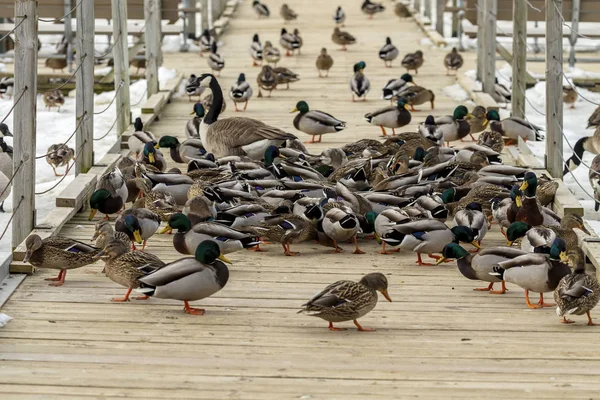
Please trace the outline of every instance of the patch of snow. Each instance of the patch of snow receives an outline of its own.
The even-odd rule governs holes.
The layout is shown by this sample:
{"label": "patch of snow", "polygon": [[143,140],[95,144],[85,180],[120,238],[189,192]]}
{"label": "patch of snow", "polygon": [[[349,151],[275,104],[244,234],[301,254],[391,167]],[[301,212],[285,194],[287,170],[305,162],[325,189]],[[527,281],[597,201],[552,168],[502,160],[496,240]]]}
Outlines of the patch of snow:
{"label": "patch of snow", "polygon": [[443,89],[443,93],[447,96],[457,101],[462,102],[463,102],[470,99],[469,94],[463,89],[461,85],[457,83],[453,85],[444,87]]}

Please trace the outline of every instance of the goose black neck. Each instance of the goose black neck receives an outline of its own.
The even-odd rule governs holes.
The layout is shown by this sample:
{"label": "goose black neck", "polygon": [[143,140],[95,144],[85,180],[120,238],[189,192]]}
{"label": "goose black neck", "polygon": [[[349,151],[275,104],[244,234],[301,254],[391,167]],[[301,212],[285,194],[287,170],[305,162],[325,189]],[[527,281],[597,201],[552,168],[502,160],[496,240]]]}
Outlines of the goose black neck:
{"label": "goose black neck", "polygon": [[213,96],[213,100],[212,105],[209,110],[204,119],[204,122],[209,125],[217,121],[219,115],[222,109],[223,103],[223,95],[222,90],[217,80],[214,76],[211,76],[210,86]]}

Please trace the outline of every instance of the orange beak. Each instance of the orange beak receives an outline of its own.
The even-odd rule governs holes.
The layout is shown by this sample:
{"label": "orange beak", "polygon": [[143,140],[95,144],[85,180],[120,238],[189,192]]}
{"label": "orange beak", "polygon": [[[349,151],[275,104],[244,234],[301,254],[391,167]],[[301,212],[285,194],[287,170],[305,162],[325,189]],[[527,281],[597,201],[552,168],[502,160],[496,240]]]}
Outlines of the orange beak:
{"label": "orange beak", "polygon": [[381,294],[390,302],[392,302],[392,300],[389,295],[387,291],[387,290],[383,289],[385,290],[381,290]]}

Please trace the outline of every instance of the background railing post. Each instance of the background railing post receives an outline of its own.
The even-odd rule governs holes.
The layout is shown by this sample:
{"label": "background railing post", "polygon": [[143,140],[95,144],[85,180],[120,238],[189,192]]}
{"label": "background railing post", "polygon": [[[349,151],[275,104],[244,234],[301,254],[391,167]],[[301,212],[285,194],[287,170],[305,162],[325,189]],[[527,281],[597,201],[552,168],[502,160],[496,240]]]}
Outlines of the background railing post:
{"label": "background railing post", "polygon": [[526,44],[527,38],[527,20],[528,6],[526,2],[519,0],[513,0],[513,54],[512,83],[512,94],[511,98],[512,110],[512,115],[519,118],[524,118],[525,114],[525,98],[527,67],[527,48]]}
{"label": "background railing post", "polygon": [[485,4],[486,0],[477,0],[476,7],[477,5],[477,26],[478,30],[477,37],[477,70],[476,76],[478,81],[482,82],[484,78],[483,79],[485,64],[484,66],[485,52],[485,9]]}
{"label": "background railing post", "polygon": [[118,92],[116,103],[117,111],[117,131],[120,136],[129,126],[131,121],[130,108],[130,88],[128,42],[127,17],[127,5],[125,1],[119,0],[112,0],[112,8],[113,40],[116,42],[113,48],[114,70],[114,80],[115,88]]}
{"label": "background railing post", "polygon": [[445,0],[437,0],[436,5],[436,30],[439,34],[443,36],[444,34],[444,18]]}
{"label": "background railing post", "polygon": [[497,4],[497,0],[485,0],[485,27],[484,44],[485,48],[484,56],[483,81],[482,79],[483,92],[493,95],[495,91],[495,83],[496,47],[496,24]]}
{"label": "background railing post", "polygon": [[562,44],[563,30],[562,26],[563,21],[558,12],[562,13],[562,0],[546,0],[546,169],[554,178],[561,178],[563,175],[563,137],[562,133],[563,125],[563,76],[562,72],[563,58],[563,48]]}
{"label": "background railing post", "polygon": [[204,31],[205,29],[209,29],[208,14],[208,6],[209,0],[200,0],[201,7],[201,30]]}
{"label": "background railing post", "polygon": [[[93,166],[93,143],[94,121],[93,115],[94,105],[94,37],[95,33],[94,26],[94,0],[82,0],[76,10],[77,28],[76,42],[77,58],[77,66],[80,68],[76,75],[76,124],[79,124],[76,135],[76,174],[85,173]],[[80,119],[84,120],[79,125]]]}
{"label": "background railing post", "polygon": [[72,8],[71,0],[64,0],[64,12],[66,16],[64,20],[64,32],[65,38],[67,42],[67,61],[68,71],[71,72],[73,71],[73,61],[72,36],[72,15],[70,12]]}
{"label": "background railing post", "polygon": [[569,66],[574,67],[576,62],[575,55],[575,46],[578,38],[579,24],[580,15],[581,9],[580,5],[580,0],[573,0],[572,7],[572,11],[571,32],[569,38],[570,46],[571,44],[569,59]]}
{"label": "background railing post", "polygon": [[37,0],[15,0],[15,24],[19,24],[26,15],[25,21],[15,31],[15,75],[14,98],[15,104],[13,122],[14,139],[13,144],[13,159],[15,175],[12,188],[13,202],[12,243],[13,248],[17,246],[29,235],[35,224],[35,179],[36,123],[37,67],[37,42],[38,38],[37,29],[38,24],[37,15]]}
{"label": "background railing post", "polygon": [[424,0],[424,16],[429,19],[429,22],[431,22],[431,18],[432,14],[431,5],[432,0]]}
{"label": "background railing post", "polygon": [[157,30],[160,30],[160,15],[159,4],[157,0],[145,0],[145,18],[148,20],[145,29],[146,61],[147,98],[148,98],[159,91],[158,71],[159,63],[159,47],[160,45],[157,39]]}

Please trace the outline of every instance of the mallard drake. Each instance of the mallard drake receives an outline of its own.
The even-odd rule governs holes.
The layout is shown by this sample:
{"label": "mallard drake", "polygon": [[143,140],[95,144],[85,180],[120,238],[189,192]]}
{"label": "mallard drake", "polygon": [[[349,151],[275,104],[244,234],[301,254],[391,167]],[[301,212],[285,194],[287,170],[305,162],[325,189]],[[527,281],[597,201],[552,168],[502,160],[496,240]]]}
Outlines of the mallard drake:
{"label": "mallard drake", "polygon": [[137,117],[134,122],[134,133],[129,137],[127,141],[129,150],[136,154],[141,153],[147,143],[151,143],[155,144],[158,140],[156,136],[151,132],[144,130],[144,126],[140,117]]}
{"label": "mallard drake", "polygon": [[401,65],[408,70],[406,71],[410,73],[410,70],[414,70],[416,75],[418,74],[418,70],[423,64],[424,60],[422,51],[419,50],[414,53],[408,53],[403,59]]}
{"label": "mallard drake", "polygon": [[185,134],[187,138],[200,138],[200,125],[203,119],[205,114],[205,110],[203,106],[200,102],[194,104],[193,112],[189,115],[195,115],[192,119],[187,122],[185,129]]}
{"label": "mallard drake", "polygon": [[378,126],[381,128],[384,138],[386,135],[385,127],[392,129],[392,135],[395,135],[395,129],[408,125],[411,120],[411,115],[409,111],[406,99],[402,97],[399,97],[395,106],[390,106],[379,109],[371,113],[365,114],[365,119],[372,125]]}
{"label": "mallard drake", "polygon": [[295,73],[289,69],[284,67],[276,67],[272,69],[276,76],[276,81],[277,85],[286,84],[286,89],[289,89],[289,84],[300,80],[299,75]]}
{"label": "mallard drake", "polygon": [[590,116],[588,120],[588,123],[586,129],[593,128],[600,126],[600,106],[595,109],[595,110]]}
{"label": "mallard drake", "polygon": [[420,86],[413,86],[407,87],[398,94],[398,97],[403,97],[407,103],[410,107],[410,111],[415,112],[419,112],[413,107],[416,105],[420,105],[430,101],[432,111],[434,109],[435,95],[432,91]]}
{"label": "mallard drake", "polygon": [[200,55],[203,56],[203,53],[212,51],[213,46],[216,42],[215,38],[211,35],[209,29],[204,29],[199,39]]}
{"label": "mallard drake", "polygon": [[354,74],[350,81],[350,88],[352,92],[352,101],[355,102],[355,95],[360,100],[366,101],[366,96],[370,90],[370,81],[363,72],[366,67],[366,63],[364,61],[360,61],[353,66]]}
{"label": "mallard drake", "polygon": [[579,248],[578,238],[574,230],[576,228],[589,235],[589,231],[584,227],[582,218],[572,213],[567,213],[561,220],[560,226],[548,226],[542,225],[534,227],[524,222],[520,221],[513,222],[508,228],[506,233],[507,243],[509,246],[519,238],[523,238],[521,241],[521,249],[528,252],[533,252],[535,248],[543,246],[550,247],[554,240],[558,237],[562,238],[566,244],[567,250],[573,250]]}
{"label": "mallard drake", "polygon": [[600,302],[600,284],[594,275],[590,275],[585,272],[585,256],[580,249],[575,249],[568,252],[567,256],[574,269],[572,273],[563,277],[554,291],[554,296],[557,306],[556,312],[559,317],[563,317],[561,323],[574,323],[574,321],[567,319],[567,315],[580,315],[587,314],[588,320],[587,326],[594,326],[599,324],[594,323],[589,312]]}
{"label": "mallard drake", "polygon": [[284,20],[285,21],[291,21],[297,19],[298,15],[289,7],[287,3],[285,3],[281,5],[280,11],[280,15]]}
{"label": "mallard drake", "polygon": [[[103,259],[105,263],[104,271],[107,277],[117,284],[129,288],[123,298],[112,298],[111,301],[116,302],[123,302],[128,301],[132,290],[141,287],[138,279],[149,273],[157,271],[164,267],[165,263],[163,262],[155,255],[141,251],[129,251],[128,246],[121,241],[117,240],[110,240],[104,250],[95,255],[95,259]],[[136,300],[145,300],[149,297],[145,295],[139,297],[135,297]]]}
{"label": "mallard drake", "polygon": [[453,70],[453,71],[457,72],[459,68],[461,68],[464,62],[463,58],[458,52],[457,48],[453,47],[452,51],[445,56],[444,61],[444,65],[447,71],[446,75],[449,75],[449,71]]}
{"label": "mallard drake", "polygon": [[249,49],[249,52],[253,61],[253,66],[258,66],[262,65],[263,59],[263,47],[260,41],[259,36],[258,34],[254,34],[252,43]]}
{"label": "mallard drake", "polygon": [[241,232],[224,225],[214,222],[203,222],[193,225],[188,217],[181,213],[177,213],[170,216],[166,227],[160,232],[163,233],[173,229],[177,230],[173,237],[173,244],[176,251],[182,254],[193,254],[198,245],[202,242],[207,240],[211,240],[218,244],[222,254],[227,254],[241,250],[251,248],[260,244],[260,239],[253,235]]}
{"label": "mallard drake", "polygon": [[575,108],[575,104],[579,96],[578,93],[574,87],[563,87],[563,103],[569,105],[570,105],[571,110]]}
{"label": "mallard drake", "polygon": [[299,49],[301,45],[295,35],[291,33],[288,33],[286,29],[282,27],[281,31],[279,44],[286,50],[286,56],[291,56],[293,53],[293,51]]}
{"label": "mallard drake", "polygon": [[4,77],[0,79],[0,98],[4,98],[4,95],[8,96],[11,99],[14,93],[14,78],[12,77]]}
{"label": "mallard drake", "polygon": [[255,12],[256,12],[259,19],[264,18],[268,18],[270,15],[270,11],[266,4],[261,3],[259,0],[253,0],[252,6]]}
{"label": "mallard drake", "polygon": [[0,138],[3,137],[13,137],[13,135],[10,130],[8,126],[4,123],[3,123],[1,124],[0,125]]}
{"label": "mallard drake", "polygon": [[37,234],[30,234],[26,240],[26,251],[23,262],[28,262],[38,268],[56,269],[60,270],[59,274],[57,278],[47,278],[48,281],[55,281],[49,286],[60,286],[64,284],[67,270],[81,267],[95,262],[94,257],[100,250],[100,249],[66,237],[58,236],[54,236],[43,239]]}
{"label": "mallard drake", "polygon": [[377,290],[389,301],[392,301],[388,293],[388,282],[386,277],[381,273],[371,273],[364,276],[359,282],[345,281],[338,281],[328,286],[306,303],[302,305],[303,309],[298,312],[303,312],[311,316],[315,316],[329,322],[329,330],[336,331],[341,331],[346,329],[333,327],[333,322],[342,322],[352,320],[357,327],[359,331],[374,331],[374,329],[366,328],[360,325],[357,319],[362,317],[372,310],[376,306],[378,299]]}
{"label": "mallard drake", "polygon": [[386,37],[386,42],[379,52],[379,58],[384,61],[385,68],[391,68],[393,60],[394,60],[398,57],[399,53],[398,49],[392,43],[390,37]]}
{"label": "mallard drake", "polygon": [[268,97],[271,97],[271,93],[277,86],[277,75],[272,67],[268,65],[263,66],[261,71],[257,77],[257,82],[259,89],[258,97],[262,97],[261,89],[270,91]]}
{"label": "mallard drake", "polygon": [[128,191],[126,183],[120,169],[116,168],[105,174],[98,179],[94,193],[90,196],[90,210],[89,220],[92,220],[97,211],[105,214],[105,219],[109,219],[109,214],[115,214],[123,208],[128,197]]}
{"label": "mallard drake", "polygon": [[366,254],[359,249],[359,248],[356,236],[361,230],[359,222],[357,218],[350,210],[338,208],[332,208],[326,213],[322,223],[322,229],[329,238],[333,240],[334,254],[344,251],[336,245],[339,242],[352,239],[356,247],[356,248],[353,254]]}
{"label": "mallard drake", "polygon": [[299,47],[297,48],[298,54],[301,54],[301,48],[303,45],[303,40],[301,36],[300,35],[299,29],[295,28],[293,31],[293,34],[296,40],[299,44]]}
{"label": "mallard drake", "polygon": [[[210,87],[214,97],[214,104],[205,117],[201,125],[201,140],[206,150],[219,158],[230,155],[246,155],[254,159],[261,159],[266,148],[271,145],[281,146],[287,139],[296,139],[295,135],[290,134],[255,119],[239,117],[218,120],[223,97],[221,88],[214,76],[210,74],[205,74],[200,77],[202,83]],[[264,65],[263,70],[270,67]]]}
{"label": "mallard drake", "polygon": [[[233,84],[230,90],[229,95],[234,103],[235,111],[245,111],[249,100],[253,96],[253,91],[251,87],[245,78],[245,74],[241,73],[238,78],[235,84]],[[243,110],[238,110],[237,105],[239,103],[244,103],[244,107]]]}
{"label": "mallard drake", "polygon": [[408,9],[407,5],[404,4],[400,2],[397,2],[394,9],[394,13],[400,18],[408,18],[412,16],[411,12]]}
{"label": "mallard drake", "polygon": [[56,168],[66,166],[65,175],[67,174],[71,167],[69,164],[72,159],[73,161],[75,157],[74,150],[65,144],[54,144],[49,147],[46,154],[46,161],[52,168],[55,176],[63,176],[64,174],[57,174]]}
{"label": "mallard drake", "polygon": [[103,220],[96,223],[94,235],[92,236],[91,241],[95,241],[95,247],[100,249],[104,249],[111,240],[115,239],[124,242],[128,247],[131,245],[133,250],[135,250],[135,244],[131,240],[128,235],[122,232],[115,231],[109,221]]}
{"label": "mallard drake", "polygon": [[158,146],[157,142],[149,142],[144,145],[142,152],[140,152],[137,158],[137,161],[143,164],[148,168],[153,171],[160,172],[166,172],[167,164],[161,152],[157,150]]}
{"label": "mallard drake", "polygon": [[487,233],[488,229],[488,220],[484,213],[480,204],[476,202],[472,202],[463,209],[456,212],[453,221],[454,225],[459,226],[465,226],[470,228],[473,232],[478,243],[481,244],[481,242]]}
{"label": "mallard drake", "polygon": [[223,57],[217,53],[217,43],[212,43],[211,53],[207,59],[207,63],[210,69],[214,72],[219,76],[220,72],[225,66],[225,62]]}
{"label": "mallard drake", "polygon": [[273,64],[276,66],[279,61],[281,57],[279,49],[273,46],[270,41],[266,41],[263,50],[263,57],[269,64]]}
{"label": "mallard drake", "polygon": [[590,165],[589,174],[588,172],[589,180],[590,184],[593,190],[595,202],[594,207],[595,211],[598,211],[600,208],[600,155],[596,155],[592,161]]}
{"label": "mallard drake", "polygon": [[156,233],[161,223],[161,219],[158,215],[151,211],[143,208],[132,209],[124,210],[115,222],[115,231],[124,233],[129,237],[130,241],[134,241],[142,245],[142,250],[144,250],[148,239]]}
{"label": "mallard drake", "polygon": [[518,140],[519,136],[525,141],[529,140],[538,141],[543,140],[543,136],[539,133],[544,129],[517,117],[510,117],[501,121],[498,112],[494,110],[487,111],[486,117],[489,122],[492,131],[497,132],[510,139],[506,144],[509,145]]}
{"label": "mallard drake", "polygon": [[515,217],[515,221],[523,221],[533,226],[544,225],[560,225],[560,218],[554,213],[538,204],[536,195],[538,183],[538,179],[534,172],[530,171],[525,174],[524,180],[519,189],[523,192],[522,204]]}
{"label": "mallard drake", "polygon": [[382,3],[374,3],[370,0],[364,0],[364,1],[361,6],[361,10],[370,17],[368,19],[372,19],[374,14],[382,12],[386,9],[385,8]]}
{"label": "mallard drake", "polygon": [[327,49],[323,47],[316,61],[316,65],[319,75],[320,78],[324,76],[321,75],[321,71],[326,71],[326,73],[325,77],[329,77],[328,76],[329,71],[333,65],[334,62],[331,56],[327,53]]}
{"label": "mallard drake", "polygon": [[62,94],[59,90],[52,90],[50,91],[44,92],[43,96],[43,100],[46,108],[49,110],[53,107],[57,107],[57,112],[60,112],[60,108],[65,102],[64,96]]}
{"label": "mallard drake", "polygon": [[[528,253],[521,251],[522,254],[500,262],[495,266],[493,274],[504,281],[518,285],[525,290],[525,297],[526,303],[529,308],[538,308],[554,306],[555,304],[544,303],[543,293],[554,291],[563,277],[571,273],[569,266],[565,262],[567,261],[566,252],[566,246],[563,240],[559,238],[554,241],[550,250],[549,254]],[[535,292],[540,294],[540,301],[536,304],[532,304],[529,299],[529,291]],[[512,250],[519,251],[517,248]]]}
{"label": "mallard drake", "polygon": [[414,84],[413,79],[411,75],[407,73],[408,74],[403,74],[400,78],[396,79],[390,79],[387,83],[383,88],[383,97],[385,100],[389,100],[393,101],[393,98],[398,96],[399,93],[407,88],[408,83],[411,82]]}
{"label": "mallard drake", "polygon": [[204,91],[206,88],[201,86],[196,75],[195,74],[191,74],[189,78],[185,89],[188,96],[190,103],[192,100],[191,96],[201,96]]}
{"label": "mallard drake", "polygon": [[461,140],[470,133],[470,124],[464,119],[470,116],[467,107],[460,105],[454,109],[453,115],[435,118],[435,123],[437,127],[436,132],[439,132],[445,142],[449,143],[450,141]]}
{"label": "mallard drake", "polygon": [[345,18],[345,14],[341,6],[338,6],[333,16],[333,19],[336,24],[337,25],[344,26]]}
{"label": "mallard drake", "polygon": [[[309,143],[320,143],[323,134],[334,133],[343,130],[346,126],[345,122],[337,119],[331,115],[318,110],[310,110],[308,104],[304,101],[299,101],[290,113],[299,112],[293,120],[293,124],[296,129],[307,134],[312,135],[312,139]],[[319,140],[315,142],[315,136],[319,136]]]}
{"label": "mallard drake", "polygon": [[170,148],[170,155],[173,161],[180,163],[187,163],[192,160],[201,158],[206,152],[200,139],[196,138],[191,138],[186,140],[181,144],[178,139],[172,136],[162,136],[158,144],[160,148]]}
{"label": "mallard drake", "polygon": [[223,262],[231,262],[221,254],[218,245],[211,241],[204,241],[197,246],[194,257],[184,258],[170,263],[156,271],[139,278],[140,286],[138,290],[146,295],[159,298],[179,300],[184,302],[184,311],[189,314],[198,315],[203,315],[205,310],[190,307],[188,302],[202,299],[208,297],[221,290],[227,283],[229,276],[229,270]]}
{"label": "mallard drake", "polygon": [[252,227],[247,227],[255,234],[263,239],[269,240],[275,242],[281,243],[285,256],[296,256],[300,253],[290,251],[290,244],[298,243],[315,238],[316,238],[316,230],[310,222],[299,216],[291,214],[286,214],[276,215],[268,218],[258,226]]}
{"label": "mallard drake", "polygon": [[347,50],[346,46],[352,44],[356,44],[356,38],[346,31],[341,31],[337,25],[334,29],[332,36],[332,40],[334,43],[342,46],[341,50],[345,51]]}

